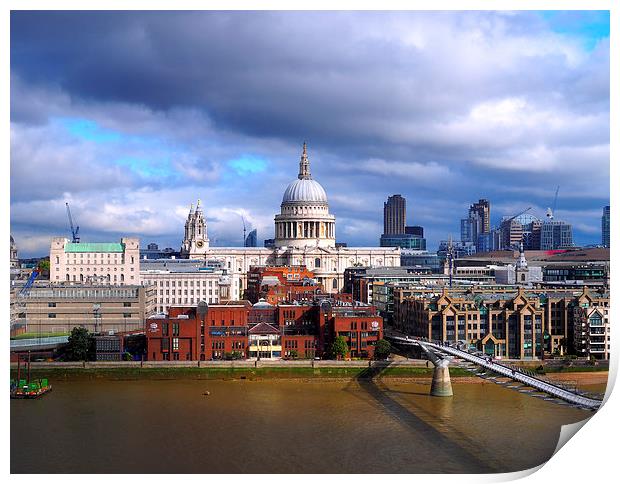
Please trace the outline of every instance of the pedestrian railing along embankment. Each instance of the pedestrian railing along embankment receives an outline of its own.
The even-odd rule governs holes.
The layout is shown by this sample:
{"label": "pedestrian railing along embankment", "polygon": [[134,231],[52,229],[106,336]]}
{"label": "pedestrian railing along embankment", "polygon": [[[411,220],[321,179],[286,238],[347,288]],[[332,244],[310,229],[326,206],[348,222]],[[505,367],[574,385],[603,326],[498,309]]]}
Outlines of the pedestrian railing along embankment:
{"label": "pedestrian railing along embankment", "polygon": [[[381,368],[389,366],[391,368],[426,368],[427,360],[374,361],[364,360],[343,361],[331,360],[266,360],[231,360],[200,361],[194,360],[184,361],[85,361],[63,362],[31,362],[32,368],[48,369],[59,368],[101,369],[120,368],[145,368],[149,369],[178,368],[229,369],[234,368],[242,369],[261,368],[291,369],[298,368],[333,369],[346,368]],[[16,368],[18,363],[11,363],[11,368]]]}
{"label": "pedestrian railing along embankment", "polygon": [[416,344],[424,348],[425,347],[441,354],[445,354],[462,359],[494,373],[513,380],[556,398],[577,406],[592,410],[596,410],[601,406],[602,401],[584,396],[577,391],[572,391],[565,388],[560,385],[544,380],[530,372],[524,372],[518,368],[510,367],[491,361],[485,357],[481,357],[453,347],[420,340],[392,336],[391,339],[400,344],[411,345]]}

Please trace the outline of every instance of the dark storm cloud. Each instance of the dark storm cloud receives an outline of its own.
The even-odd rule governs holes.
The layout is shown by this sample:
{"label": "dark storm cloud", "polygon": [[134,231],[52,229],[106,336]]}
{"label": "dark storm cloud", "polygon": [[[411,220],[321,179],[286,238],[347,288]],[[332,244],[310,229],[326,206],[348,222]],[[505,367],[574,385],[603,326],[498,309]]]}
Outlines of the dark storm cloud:
{"label": "dark storm cloud", "polygon": [[[351,244],[375,245],[381,229],[382,203],[388,194],[401,192],[409,200],[410,223],[426,225],[430,245],[456,231],[469,203],[481,197],[491,198],[497,219],[526,204],[544,211],[558,185],[566,218],[581,226],[584,242],[596,242],[592,231],[599,221],[590,215],[609,202],[609,43],[606,35],[568,31],[568,26],[587,23],[589,17],[577,11],[563,16],[561,25],[536,12],[22,12],[11,13],[12,214],[16,223],[27,224],[27,199],[47,200],[62,220],[63,199],[71,198],[103,233],[115,233],[115,217],[131,221],[125,229],[132,229],[142,215],[145,234],[174,240],[188,202],[205,197],[212,208],[212,227],[222,243],[239,243],[236,226],[242,213],[259,228],[259,238],[271,237],[273,219],[286,183],[295,176],[300,142],[309,139],[314,173],[325,187],[339,222],[338,233]],[[114,143],[72,138],[53,120],[69,118],[87,121],[120,138]],[[249,156],[264,159],[264,172],[235,174],[230,161]]]}
{"label": "dark storm cloud", "polygon": [[[501,22],[500,16],[489,14],[490,19],[471,14],[465,17],[446,13],[343,13],[197,12],[177,13],[91,12],[56,13],[17,12],[12,17],[12,69],[30,82],[55,83],[75,96],[106,101],[142,103],[155,109],[169,109],[176,106],[201,106],[218,122],[254,135],[298,138],[305,135],[334,144],[363,141],[363,146],[386,140],[391,124],[416,121],[428,123],[466,113],[477,100],[511,95],[545,96],[562,84],[595,83],[588,70],[566,72],[566,58],[561,51],[503,59],[504,53],[482,60],[473,48],[488,49],[495,36],[523,33],[527,21]],[[425,19],[445,26],[422,42],[405,43],[399,34],[405,21],[426,33]],[[461,60],[448,51],[459,28],[473,30],[472,37],[465,37],[473,49]],[[495,23],[508,32],[494,34]],[[582,96],[586,97],[594,89],[586,89]],[[606,99],[606,92],[599,92],[599,98]],[[412,146],[402,136],[400,142]],[[484,42],[475,41],[478,34]]]}

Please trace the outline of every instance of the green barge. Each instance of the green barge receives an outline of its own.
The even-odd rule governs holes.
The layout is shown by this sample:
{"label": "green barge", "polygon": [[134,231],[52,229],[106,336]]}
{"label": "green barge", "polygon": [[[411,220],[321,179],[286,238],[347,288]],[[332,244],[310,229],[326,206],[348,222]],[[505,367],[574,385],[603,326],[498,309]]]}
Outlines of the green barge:
{"label": "green barge", "polygon": [[27,379],[21,379],[21,368],[19,356],[18,358],[17,378],[10,381],[10,397],[13,399],[31,399],[38,398],[52,390],[52,385],[49,383],[47,378],[42,378],[31,380],[30,375],[30,354],[27,363]]}
{"label": "green barge", "polygon": [[52,385],[48,383],[48,379],[40,379],[29,382],[24,379],[18,381],[14,380],[11,380],[11,398],[20,399],[28,399],[37,398],[52,390]]}

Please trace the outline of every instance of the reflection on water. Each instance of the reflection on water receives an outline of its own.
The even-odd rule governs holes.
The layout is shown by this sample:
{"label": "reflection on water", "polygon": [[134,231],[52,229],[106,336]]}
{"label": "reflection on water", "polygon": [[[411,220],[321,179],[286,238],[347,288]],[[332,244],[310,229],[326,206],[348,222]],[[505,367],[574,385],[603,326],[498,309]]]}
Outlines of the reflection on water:
{"label": "reflection on water", "polygon": [[330,382],[310,381],[202,381],[198,380],[84,381],[54,382],[54,391],[42,399],[30,401],[11,401],[11,471],[15,473],[34,472],[57,473],[132,473],[282,473],[297,472],[320,473],[365,473],[507,472],[533,467],[547,460],[555,449],[561,425],[589,418],[591,413],[533,398],[492,384],[453,384],[454,398],[429,397],[429,385],[391,382],[387,380]]}

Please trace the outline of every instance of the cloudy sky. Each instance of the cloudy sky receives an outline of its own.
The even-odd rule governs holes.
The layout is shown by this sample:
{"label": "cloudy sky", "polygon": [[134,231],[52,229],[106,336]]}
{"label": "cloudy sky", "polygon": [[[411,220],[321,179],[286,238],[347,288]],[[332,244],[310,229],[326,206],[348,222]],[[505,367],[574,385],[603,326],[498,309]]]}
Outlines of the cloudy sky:
{"label": "cloudy sky", "polygon": [[490,198],[493,224],[530,206],[532,214],[543,217],[559,184],[556,218],[572,222],[577,244],[599,244],[601,208],[609,203],[609,15],[601,12],[446,12],[11,12],[11,230],[23,257],[47,254],[51,236],[70,234],[64,204],[68,200],[84,241],[113,241],[124,235],[139,235],[144,245],[152,241],[178,249],[189,204],[200,198],[206,210],[212,245],[241,245],[243,215],[261,239],[273,237],[273,220],[286,185],[296,177],[301,146],[307,139],[314,178],[325,187],[337,225],[337,239],[352,245],[375,246],[382,231],[382,206],[389,194],[400,193],[407,198],[408,224],[424,225],[430,250],[450,234],[458,238],[459,220],[477,198]]}

